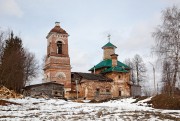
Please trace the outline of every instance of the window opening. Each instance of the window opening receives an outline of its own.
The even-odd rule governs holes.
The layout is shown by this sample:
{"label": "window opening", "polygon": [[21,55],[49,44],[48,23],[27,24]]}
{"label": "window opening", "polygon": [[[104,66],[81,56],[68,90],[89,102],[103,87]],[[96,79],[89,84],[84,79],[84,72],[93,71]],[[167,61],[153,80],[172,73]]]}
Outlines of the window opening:
{"label": "window opening", "polygon": [[63,42],[59,41],[57,43],[57,52],[58,54],[62,54],[62,43]]}
{"label": "window opening", "polygon": [[110,90],[108,89],[106,89],[106,92],[110,92]]}
{"label": "window opening", "polygon": [[121,91],[119,91],[119,96],[121,96]]}
{"label": "window opening", "polygon": [[121,76],[119,74],[118,78],[121,79]]}

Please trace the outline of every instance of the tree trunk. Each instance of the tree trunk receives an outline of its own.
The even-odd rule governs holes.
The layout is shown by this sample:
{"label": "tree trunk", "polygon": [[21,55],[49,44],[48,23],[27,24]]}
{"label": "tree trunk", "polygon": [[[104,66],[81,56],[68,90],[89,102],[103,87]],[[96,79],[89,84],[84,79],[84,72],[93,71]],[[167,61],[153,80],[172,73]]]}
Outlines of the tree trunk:
{"label": "tree trunk", "polygon": [[177,80],[178,66],[178,54],[176,57],[175,67],[173,79],[172,84],[172,96],[174,93],[175,89],[175,85]]}

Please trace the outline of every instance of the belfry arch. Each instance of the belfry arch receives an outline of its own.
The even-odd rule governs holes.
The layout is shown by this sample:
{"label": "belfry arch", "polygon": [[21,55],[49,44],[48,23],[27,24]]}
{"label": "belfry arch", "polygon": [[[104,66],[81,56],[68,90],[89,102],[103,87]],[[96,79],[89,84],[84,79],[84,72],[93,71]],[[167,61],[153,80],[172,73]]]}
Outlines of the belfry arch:
{"label": "belfry arch", "polygon": [[57,54],[62,54],[62,49],[63,43],[61,41],[57,41]]}

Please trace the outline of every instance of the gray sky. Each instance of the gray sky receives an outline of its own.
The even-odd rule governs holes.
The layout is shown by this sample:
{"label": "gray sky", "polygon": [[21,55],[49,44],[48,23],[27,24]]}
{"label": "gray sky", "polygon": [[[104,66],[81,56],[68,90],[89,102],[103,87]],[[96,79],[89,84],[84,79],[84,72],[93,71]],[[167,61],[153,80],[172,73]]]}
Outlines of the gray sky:
{"label": "gray sky", "polygon": [[[59,21],[62,28],[66,30],[69,34],[69,50],[71,61],[72,71],[76,71],[87,72],[94,65],[101,61],[103,56],[103,52],[101,48],[104,45],[108,42],[107,36],[110,32],[111,36],[111,42],[117,46],[116,52],[119,56],[119,60],[123,62],[125,58],[132,58],[136,54],[141,55],[149,68],[152,67],[148,64],[148,60],[154,63],[151,55],[150,54],[150,49],[154,42],[154,41],[151,35],[157,25],[160,24],[161,15],[161,11],[166,8],[175,5],[180,6],[180,0],[0,0],[0,29],[5,29],[9,28],[14,30],[15,34],[19,35],[22,39],[24,43],[25,47],[29,48],[30,51],[35,53],[39,61],[41,61],[43,56],[46,54],[46,36],[50,30],[55,26],[54,22]],[[151,79],[151,73],[150,76]]]}

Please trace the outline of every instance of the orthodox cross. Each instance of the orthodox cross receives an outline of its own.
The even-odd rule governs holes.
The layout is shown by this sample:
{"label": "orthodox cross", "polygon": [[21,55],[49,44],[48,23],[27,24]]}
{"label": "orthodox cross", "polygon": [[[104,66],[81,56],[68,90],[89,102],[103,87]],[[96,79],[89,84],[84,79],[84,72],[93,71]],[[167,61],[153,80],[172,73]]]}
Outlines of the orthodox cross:
{"label": "orthodox cross", "polygon": [[107,36],[110,43],[110,39],[111,35],[109,33],[108,36]]}

